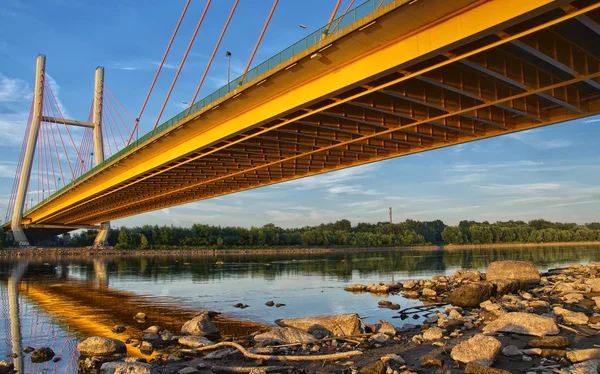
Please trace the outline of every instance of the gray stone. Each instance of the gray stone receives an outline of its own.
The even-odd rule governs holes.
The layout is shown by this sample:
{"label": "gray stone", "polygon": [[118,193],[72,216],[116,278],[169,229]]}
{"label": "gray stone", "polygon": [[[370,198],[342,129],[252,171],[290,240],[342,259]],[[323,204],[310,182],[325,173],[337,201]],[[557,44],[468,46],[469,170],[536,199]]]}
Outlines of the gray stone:
{"label": "gray stone", "polygon": [[556,335],[560,332],[556,323],[552,318],[539,316],[534,314],[521,312],[513,312],[501,315],[495,320],[487,324],[483,329],[484,332],[499,332],[514,333],[526,335],[540,336],[551,335]]}
{"label": "gray stone", "polygon": [[278,328],[274,328],[266,332],[254,336],[254,341],[260,341],[267,342],[273,344],[289,344],[310,342],[315,340],[314,336],[302,330],[294,328],[286,327],[280,327]]}
{"label": "gray stone", "polygon": [[86,339],[82,342],[77,345],[79,352],[84,355],[93,356],[102,356],[113,355],[119,353],[126,353],[127,349],[124,343],[118,340],[110,338],[97,336],[95,337],[91,337]]}
{"label": "gray stone", "polygon": [[144,330],[143,333],[151,333],[158,334],[161,330],[160,326],[153,325]]}
{"label": "gray stone", "polygon": [[493,288],[492,284],[488,282],[475,282],[463,285],[462,285],[451,293],[448,301],[453,305],[464,307],[475,307],[487,300],[492,296]]}
{"label": "gray stone", "polygon": [[179,338],[178,343],[185,346],[193,348],[195,348],[212,345],[215,343],[205,337],[201,336],[195,336],[191,335],[193,336],[183,336]]}
{"label": "gray stone", "polygon": [[503,348],[502,349],[502,353],[507,356],[515,356],[522,355],[522,353],[520,349],[513,345],[509,345]]}
{"label": "gray stone", "polygon": [[153,345],[149,342],[147,341],[143,341],[140,346],[139,348],[140,352],[146,355],[150,355],[153,353],[154,349]]}
{"label": "gray stone", "polygon": [[221,349],[208,353],[204,358],[208,360],[213,360],[222,359],[236,353],[238,351],[234,349]]}
{"label": "gray stone", "polygon": [[375,331],[377,333],[383,333],[392,337],[396,335],[396,330],[394,326],[387,321],[385,320],[380,320],[376,326]]}
{"label": "gray stone", "polygon": [[181,332],[186,334],[202,336],[206,336],[219,335],[219,330],[210,320],[208,312],[203,312],[191,320],[186,322],[181,328]]}
{"label": "gray stone", "polygon": [[142,340],[151,341],[155,340],[159,338],[159,335],[155,333],[144,333],[143,338],[144,339]]}
{"label": "gray stone", "polygon": [[464,363],[473,362],[487,366],[491,366],[502,346],[501,342],[497,339],[493,337],[481,334],[477,334],[471,338],[456,345],[451,352],[451,357],[456,361]]}
{"label": "gray stone", "polygon": [[561,374],[585,374],[598,373],[600,370],[600,360],[588,360],[588,361],[577,363],[571,366],[556,371],[556,373]]}
{"label": "gray stone", "polygon": [[379,333],[372,335],[369,339],[369,341],[382,344],[383,343],[390,339],[390,336],[383,333]]}
{"label": "gray stone", "polygon": [[159,372],[150,365],[145,363],[135,362],[109,362],[102,364],[100,370],[100,374],[158,374]]}
{"label": "gray stone", "polygon": [[403,365],[406,363],[404,359],[400,356],[396,354],[390,353],[391,354],[387,354],[381,357],[381,361],[385,363],[389,362],[390,361],[398,365]]}
{"label": "gray stone", "polygon": [[441,339],[443,335],[442,330],[441,328],[437,327],[433,327],[428,329],[423,332],[423,338],[426,340],[434,340]]}
{"label": "gray stone", "polygon": [[193,367],[187,367],[182,369],[177,372],[179,374],[200,374],[200,371],[197,369]]}
{"label": "gray stone", "polygon": [[342,336],[362,334],[364,332],[361,327],[360,320],[357,314],[341,314],[343,315],[310,317],[305,318],[285,319],[276,320],[275,323],[283,327],[293,327],[307,332],[313,334],[317,339],[325,336],[317,336],[317,332],[320,335],[325,335]]}
{"label": "gray stone", "polygon": [[538,284],[541,278],[537,267],[531,263],[520,261],[496,261],[489,264],[486,274],[486,279],[489,281],[503,279],[512,279],[527,283]]}

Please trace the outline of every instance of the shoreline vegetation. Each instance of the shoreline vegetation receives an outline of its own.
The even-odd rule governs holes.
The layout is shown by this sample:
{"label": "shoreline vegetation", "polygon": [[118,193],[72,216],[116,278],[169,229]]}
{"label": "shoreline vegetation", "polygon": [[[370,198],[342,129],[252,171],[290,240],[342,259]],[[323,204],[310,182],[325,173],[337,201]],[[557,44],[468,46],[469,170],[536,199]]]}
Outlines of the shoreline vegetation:
{"label": "shoreline vegetation", "polygon": [[[272,224],[267,224],[261,227],[225,227],[202,224],[195,224],[190,227],[147,225],[139,227],[123,227],[111,229],[108,236],[108,245],[118,249],[176,249],[181,248],[230,249],[313,248],[339,248],[411,247],[457,245],[541,244],[564,242],[600,242],[600,222],[595,222],[583,224],[554,222],[538,219],[527,221],[498,221],[493,223],[462,220],[457,226],[448,226],[442,220],[426,221],[407,220],[398,223],[382,222],[374,224],[361,222],[354,226],[346,218],[332,223],[296,228],[282,228]],[[98,232],[94,230],[81,231],[36,244],[41,247],[91,247]],[[8,239],[0,234],[0,248],[8,246]]]}
{"label": "shoreline vegetation", "polygon": [[180,256],[231,256],[253,254],[259,255],[272,254],[311,254],[346,253],[375,251],[441,251],[493,249],[504,248],[531,248],[583,246],[600,246],[600,240],[590,242],[564,242],[542,243],[514,243],[454,245],[438,245],[391,247],[357,247],[303,248],[243,248],[230,249],[218,248],[214,249],[198,248],[154,249],[118,249],[111,247],[97,249],[90,247],[42,247],[20,248],[10,248],[0,251],[0,258],[43,257],[63,256],[72,257],[127,257]]}

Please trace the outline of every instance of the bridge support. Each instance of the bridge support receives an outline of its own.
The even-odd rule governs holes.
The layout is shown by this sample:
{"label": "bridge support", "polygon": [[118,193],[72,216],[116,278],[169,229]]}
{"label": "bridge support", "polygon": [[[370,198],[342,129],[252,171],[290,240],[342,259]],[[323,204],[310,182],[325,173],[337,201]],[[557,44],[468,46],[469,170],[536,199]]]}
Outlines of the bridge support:
{"label": "bridge support", "polygon": [[23,230],[22,222],[23,210],[30,178],[32,165],[34,157],[40,124],[43,104],[45,65],[46,59],[44,55],[39,55],[37,58],[35,88],[34,95],[33,110],[31,120],[32,121],[29,134],[20,177],[14,205],[11,225],[15,244],[22,246],[29,246],[29,242]]}
{"label": "bridge support", "polygon": [[[102,117],[104,78],[104,69],[101,67],[97,67],[95,74],[93,113],[92,121],[93,127],[94,151],[95,165],[98,165],[104,161],[104,155],[102,131]],[[108,244],[107,240],[110,227],[110,222],[103,222],[94,242],[94,247],[102,247]]]}

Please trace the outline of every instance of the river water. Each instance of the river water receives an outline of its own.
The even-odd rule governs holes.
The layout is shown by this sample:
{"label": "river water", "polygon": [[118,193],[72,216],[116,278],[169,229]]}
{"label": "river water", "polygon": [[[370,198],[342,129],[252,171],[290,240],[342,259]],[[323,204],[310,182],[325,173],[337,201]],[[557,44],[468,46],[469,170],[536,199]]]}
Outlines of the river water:
{"label": "river water", "polygon": [[[457,269],[477,269],[483,271],[490,262],[505,259],[532,261],[542,270],[577,263],[600,261],[600,246],[545,247],[436,251],[395,251],[391,250],[318,254],[288,254],[208,256],[120,257],[97,259],[45,259],[22,261],[0,261],[0,293],[2,305],[0,316],[0,356],[4,357],[13,352],[20,352],[25,347],[50,346],[62,360],[56,362],[32,363],[27,355],[14,360],[23,373],[76,373],[77,357],[76,344],[86,337],[96,335],[110,336],[124,340],[155,324],[174,332],[198,310],[207,309],[223,313],[217,324],[226,335],[243,335],[256,330],[260,325],[272,325],[276,319],[282,318],[349,313],[358,313],[367,324],[384,318],[396,325],[419,322],[412,319],[399,320],[397,311],[378,308],[377,302],[383,297],[366,293],[354,294],[342,290],[346,285],[357,283],[363,284],[425,278],[438,274],[452,275]],[[387,296],[389,300],[400,304],[402,308],[420,304],[419,300],[410,300],[397,296]],[[139,310],[148,314],[148,320],[142,323],[134,321],[133,317]],[[116,324],[124,325],[128,330],[121,334],[112,333],[109,328]],[[279,308],[264,306],[269,299],[286,305]],[[249,308],[237,309],[232,306],[236,303],[248,304]],[[129,354],[143,356],[138,350],[130,349]]]}

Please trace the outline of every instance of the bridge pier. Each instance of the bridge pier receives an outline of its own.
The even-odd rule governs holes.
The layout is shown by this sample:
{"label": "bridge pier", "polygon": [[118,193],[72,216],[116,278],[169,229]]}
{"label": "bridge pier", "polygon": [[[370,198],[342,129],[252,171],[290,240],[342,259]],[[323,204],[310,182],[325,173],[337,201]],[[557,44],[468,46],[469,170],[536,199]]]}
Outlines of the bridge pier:
{"label": "bridge pier", "polygon": [[[104,69],[101,67],[97,67],[95,74],[93,113],[92,122],[94,126],[93,131],[95,164],[96,166],[100,164],[104,161],[104,155],[102,129],[102,117],[104,78]],[[107,240],[110,227],[110,222],[103,222],[94,242],[94,247],[103,247],[108,244]]]}
{"label": "bridge pier", "polygon": [[23,210],[30,178],[31,172],[41,120],[42,109],[45,71],[45,65],[46,59],[44,55],[39,55],[37,58],[35,88],[34,95],[33,110],[31,120],[32,121],[29,134],[20,177],[14,205],[11,224],[13,235],[13,240],[17,245],[26,247],[30,245],[22,227]]}

